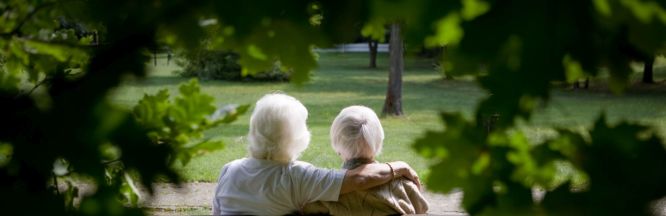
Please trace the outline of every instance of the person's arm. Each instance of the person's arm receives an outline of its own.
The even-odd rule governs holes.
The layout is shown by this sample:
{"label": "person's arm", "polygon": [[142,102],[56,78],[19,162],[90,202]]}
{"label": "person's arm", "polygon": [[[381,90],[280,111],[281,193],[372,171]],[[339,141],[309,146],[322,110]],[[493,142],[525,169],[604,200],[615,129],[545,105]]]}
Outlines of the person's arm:
{"label": "person's arm", "polygon": [[420,187],[420,183],[416,173],[407,163],[400,161],[387,163],[391,165],[384,163],[375,163],[363,165],[351,170],[347,170],[344,177],[340,192],[340,194],[344,194],[355,191],[368,189],[388,182],[394,178],[404,177],[414,182],[418,186]]}

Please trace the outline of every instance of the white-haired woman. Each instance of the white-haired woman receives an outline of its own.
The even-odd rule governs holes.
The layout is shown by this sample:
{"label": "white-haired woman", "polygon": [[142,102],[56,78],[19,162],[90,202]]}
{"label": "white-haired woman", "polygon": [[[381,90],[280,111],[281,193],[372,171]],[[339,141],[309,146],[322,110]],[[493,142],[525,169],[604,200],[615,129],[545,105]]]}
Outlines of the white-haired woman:
{"label": "white-haired woman", "polygon": [[[420,192],[420,187],[413,182],[403,178],[393,180],[389,183],[366,190],[349,193],[341,196],[338,202],[317,202],[309,204],[304,207],[303,212],[309,214],[354,215],[383,215],[406,214],[425,214],[428,209],[428,203]],[[350,106],[341,111],[332,124],[330,134],[332,147],[344,161],[343,169],[353,169],[366,164],[381,164],[374,159],[381,151],[384,137],[384,133],[380,121],[372,109],[362,106]]]}
{"label": "white-haired woman", "polygon": [[332,170],[317,168],[308,163],[295,160],[306,149],[310,140],[310,134],[306,125],[308,111],[299,101],[292,97],[284,94],[267,94],[257,102],[251,117],[248,138],[249,157],[233,161],[227,164],[222,168],[213,200],[213,215],[281,215],[295,213],[302,209],[305,204],[317,201],[337,201],[340,195],[359,190],[363,190],[387,183],[393,179],[402,176],[410,179],[418,184],[418,178],[415,172],[405,162],[393,162],[385,164],[366,164],[353,169]]}

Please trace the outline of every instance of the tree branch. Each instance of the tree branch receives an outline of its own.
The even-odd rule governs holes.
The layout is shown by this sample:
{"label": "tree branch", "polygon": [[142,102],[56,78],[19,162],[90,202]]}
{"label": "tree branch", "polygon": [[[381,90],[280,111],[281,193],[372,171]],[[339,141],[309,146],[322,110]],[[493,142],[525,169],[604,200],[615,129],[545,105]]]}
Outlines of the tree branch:
{"label": "tree branch", "polygon": [[36,89],[49,80],[49,77],[48,76],[46,77],[39,82],[29,91],[24,95],[31,95]]}
{"label": "tree branch", "polygon": [[118,162],[121,162],[121,159],[119,158],[115,159],[106,161],[102,161],[102,165],[107,165]]}
{"label": "tree branch", "polygon": [[52,174],[56,192],[57,195],[60,195],[59,188],[57,187],[59,187],[56,175],[55,174],[55,173]]}

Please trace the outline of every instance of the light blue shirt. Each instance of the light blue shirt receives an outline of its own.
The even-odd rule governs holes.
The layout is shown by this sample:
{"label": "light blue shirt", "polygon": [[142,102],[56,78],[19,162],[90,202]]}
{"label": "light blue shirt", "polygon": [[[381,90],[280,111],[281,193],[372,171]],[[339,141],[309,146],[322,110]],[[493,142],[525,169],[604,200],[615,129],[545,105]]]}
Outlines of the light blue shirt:
{"label": "light blue shirt", "polygon": [[228,163],[222,169],[215,192],[213,203],[213,215],[283,215],[298,212],[305,204],[316,201],[338,201],[342,184],[346,170],[333,170],[318,168],[308,163],[300,161],[293,161],[288,164],[284,164],[273,161],[250,158],[243,158]]}

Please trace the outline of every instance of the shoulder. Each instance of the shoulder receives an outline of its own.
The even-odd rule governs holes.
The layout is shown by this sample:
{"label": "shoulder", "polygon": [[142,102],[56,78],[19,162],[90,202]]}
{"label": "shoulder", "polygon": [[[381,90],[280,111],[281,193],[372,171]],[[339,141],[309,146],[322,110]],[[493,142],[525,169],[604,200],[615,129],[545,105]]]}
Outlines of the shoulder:
{"label": "shoulder", "polygon": [[317,167],[307,162],[301,161],[294,161],[290,162],[289,167],[290,171],[295,172],[319,173],[343,173],[347,170],[343,169],[333,169],[323,168]]}
{"label": "shoulder", "polygon": [[298,173],[307,172],[311,172],[317,169],[319,169],[318,168],[311,164],[303,161],[293,161],[289,163],[288,168],[291,172]]}
{"label": "shoulder", "polygon": [[241,159],[237,159],[230,162],[229,162],[222,167],[220,171],[222,172],[220,173],[224,173],[231,169],[236,169],[240,167],[244,164],[247,163],[247,158],[243,158]]}
{"label": "shoulder", "polygon": [[245,163],[246,163],[248,159],[246,158],[240,158],[242,159],[237,159],[227,163],[228,164],[225,164],[223,168],[226,168],[240,166]]}
{"label": "shoulder", "polygon": [[320,179],[322,180],[327,179],[334,180],[338,179],[342,180],[344,176],[345,170],[330,169],[317,167],[309,163],[301,161],[294,161],[289,164],[289,172],[293,177],[298,178],[311,179],[309,180]]}
{"label": "shoulder", "polygon": [[307,168],[314,168],[314,165],[311,164],[307,162],[301,161],[293,161],[289,163],[290,167]]}

